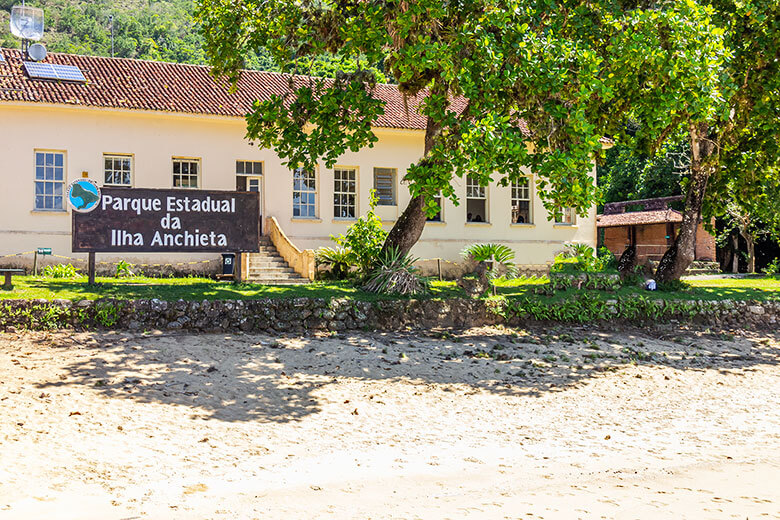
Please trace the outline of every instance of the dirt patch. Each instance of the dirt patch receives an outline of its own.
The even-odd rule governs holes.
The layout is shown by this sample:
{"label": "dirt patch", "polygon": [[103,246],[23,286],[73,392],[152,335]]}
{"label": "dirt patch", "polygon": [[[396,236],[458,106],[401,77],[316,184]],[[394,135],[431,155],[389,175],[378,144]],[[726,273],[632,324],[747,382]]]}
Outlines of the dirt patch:
{"label": "dirt patch", "polygon": [[398,333],[313,336],[53,333],[0,334],[0,518],[544,518],[660,516],[711,518],[780,515],[780,356],[779,335],[713,334],[672,330],[620,332],[571,327],[546,330],[490,328],[425,336]]}

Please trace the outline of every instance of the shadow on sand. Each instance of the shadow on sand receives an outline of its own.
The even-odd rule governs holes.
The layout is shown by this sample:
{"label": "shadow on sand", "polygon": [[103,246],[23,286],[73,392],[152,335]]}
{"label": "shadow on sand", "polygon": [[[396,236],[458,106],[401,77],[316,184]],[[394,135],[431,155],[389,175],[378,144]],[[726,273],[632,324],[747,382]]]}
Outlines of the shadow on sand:
{"label": "shadow on sand", "polygon": [[35,339],[50,348],[86,348],[86,355],[76,356],[65,368],[68,377],[40,384],[41,388],[61,386],[86,385],[108,397],[192,408],[193,417],[226,421],[293,422],[322,409],[316,390],[339,380],[400,380],[422,385],[447,385],[505,395],[534,396],[587,384],[588,380],[633,364],[655,365],[675,370],[705,370],[740,371],[759,365],[777,365],[780,360],[780,334],[734,335],[662,329],[640,331],[608,332],[590,328],[562,327],[548,330],[489,329],[459,333],[347,333],[337,336],[272,337],[265,335],[192,334],[154,335],[97,333],[62,336],[53,346],[50,339]]}

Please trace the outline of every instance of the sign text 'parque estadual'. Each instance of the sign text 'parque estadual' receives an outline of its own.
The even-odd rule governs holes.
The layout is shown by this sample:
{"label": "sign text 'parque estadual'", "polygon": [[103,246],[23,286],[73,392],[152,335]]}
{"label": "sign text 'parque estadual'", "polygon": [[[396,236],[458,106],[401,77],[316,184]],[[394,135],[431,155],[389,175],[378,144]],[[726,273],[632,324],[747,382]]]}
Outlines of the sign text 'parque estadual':
{"label": "sign text 'parque estadual'", "polygon": [[73,252],[253,252],[258,251],[260,234],[259,195],[254,192],[244,192],[111,188],[105,187],[101,190],[99,203],[88,213],[73,213]]}

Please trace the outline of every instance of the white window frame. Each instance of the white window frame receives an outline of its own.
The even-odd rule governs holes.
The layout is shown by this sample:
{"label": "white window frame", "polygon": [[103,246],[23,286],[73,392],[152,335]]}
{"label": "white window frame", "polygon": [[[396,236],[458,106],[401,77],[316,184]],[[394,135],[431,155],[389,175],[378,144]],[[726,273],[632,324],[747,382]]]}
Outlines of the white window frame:
{"label": "white window frame", "polygon": [[[201,160],[200,158],[178,157],[172,157],[172,187],[178,189],[199,189],[201,185],[201,179],[202,173]],[[197,165],[197,171],[195,175],[188,173],[182,173],[182,166],[187,162],[189,170],[190,165],[195,164]],[[176,185],[177,176],[179,176],[181,181],[186,176],[189,181],[188,186]],[[178,162],[180,170],[180,173],[175,173],[176,165]],[[191,182],[194,177],[195,179],[196,185],[192,187]]]}
{"label": "white window frame", "polygon": [[[398,206],[397,195],[398,191],[397,186],[397,175],[398,171],[397,168],[381,167],[374,167],[373,174],[373,186],[379,199],[377,205],[380,206]],[[383,175],[392,174],[391,187],[392,192],[391,195],[391,201],[387,201],[387,198],[383,199],[379,188],[377,185],[377,175]]]}
{"label": "white window frame", "polygon": [[[333,205],[334,209],[334,218],[341,220],[353,220],[357,218],[358,212],[358,168],[354,167],[340,166],[336,166],[333,171],[334,185],[333,189],[334,201]],[[344,209],[348,214],[351,207],[351,214],[344,215]],[[350,197],[352,197],[352,204],[348,203]],[[342,177],[347,173],[347,178]],[[351,179],[348,177],[351,173]],[[350,192],[350,184],[352,188]]]}
{"label": "white window frame", "polygon": [[566,226],[572,226],[576,225],[577,221],[577,217],[576,212],[573,207],[567,207],[562,209],[562,220],[555,219],[555,225]]}
{"label": "white window frame", "polygon": [[[103,185],[106,186],[129,187],[133,186],[134,170],[134,158],[132,154],[125,154],[103,153]],[[124,169],[116,169],[116,161],[125,161],[125,160],[129,161],[129,182],[114,182],[117,175],[122,175],[123,178]],[[106,160],[112,160],[112,168],[110,169],[106,168]],[[112,177],[111,183],[107,180],[109,171]]]}
{"label": "white window frame", "polygon": [[[467,175],[466,182],[466,223],[476,223],[481,224],[490,222],[488,193],[487,186],[481,186],[477,179]],[[484,200],[484,221],[480,222],[481,221],[468,220],[468,202],[471,200]]]}
{"label": "white window frame", "polygon": [[[67,161],[67,152],[62,150],[53,150],[35,149],[33,158],[34,166],[33,175],[34,179],[33,200],[33,207],[35,212],[67,212],[65,201],[66,197]],[[57,166],[57,156],[62,156],[61,165]],[[47,198],[51,200],[50,207],[46,207]],[[50,155],[52,164],[46,164]],[[42,204],[39,206],[39,196]]]}
{"label": "white window frame", "polygon": [[[293,219],[318,219],[318,209],[317,204],[319,188],[319,182],[316,168],[310,171],[306,171],[301,166],[293,170]],[[305,180],[313,180],[314,190],[305,186]],[[306,203],[296,202],[296,195],[299,201],[306,197]],[[304,215],[303,209],[308,208]],[[296,209],[298,213],[296,216]]]}
{"label": "white window frame", "polygon": [[[534,220],[533,209],[533,185],[531,176],[527,176],[511,182],[511,224],[533,224]],[[518,209],[516,216],[516,207],[519,207],[520,202],[528,202],[528,217],[525,222],[517,222],[517,218],[520,213]],[[525,185],[520,184],[524,181]]]}
{"label": "white window frame", "polygon": [[[240,160],[236,160],[236,176],[252,176],[250,177],[260,176],[264,175],[264,161],[242,160],[238,159]],[[246,172],[246,165],[251,163],[252,167],[252,172]],[[254,172],[259,166],[260,173]],[[239,171],[239,164],[241,164],[241,170],[244,171]]]}

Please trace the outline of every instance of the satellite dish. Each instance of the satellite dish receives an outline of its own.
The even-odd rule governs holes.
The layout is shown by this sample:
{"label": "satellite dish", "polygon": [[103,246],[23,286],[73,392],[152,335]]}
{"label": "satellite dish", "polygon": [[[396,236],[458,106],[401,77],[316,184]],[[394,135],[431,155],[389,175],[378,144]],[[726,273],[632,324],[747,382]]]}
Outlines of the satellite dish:
{"label": "satellite dish", "polygon": [[18,5],[11,8],[10,28],[13,35],[19,38],[27,40],[40,40],[43,34],[44,28],[44,14],[42,9]]}
{"label": "satellite dish", "polygon": [[33,61],[38,62],[43,61],[47,55],[47,51],[44,45],[38,43],[29,46],[27,50],[28,55]]}

